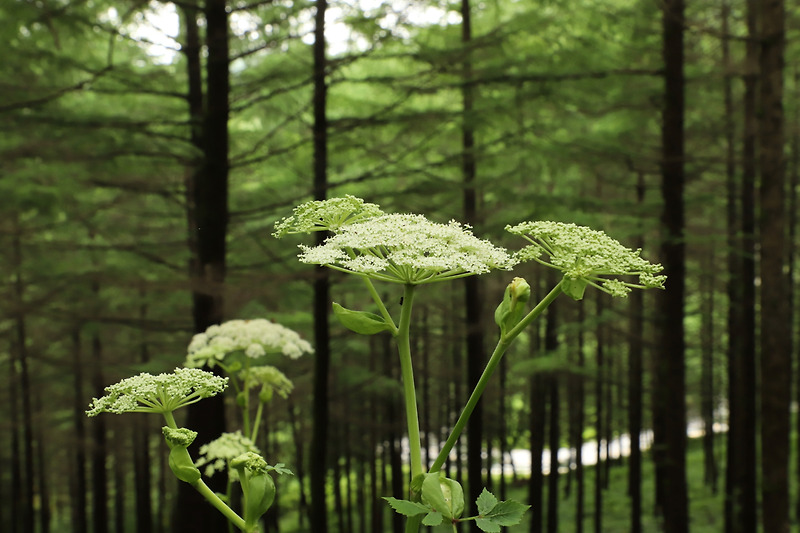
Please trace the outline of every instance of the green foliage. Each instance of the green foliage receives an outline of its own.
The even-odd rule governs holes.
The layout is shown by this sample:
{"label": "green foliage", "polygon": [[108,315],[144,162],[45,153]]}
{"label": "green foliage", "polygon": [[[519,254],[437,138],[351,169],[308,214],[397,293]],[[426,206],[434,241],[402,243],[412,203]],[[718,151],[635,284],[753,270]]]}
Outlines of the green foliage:
{"label": "green foliage", "polygon": [[333,307],[334,314],[341,324],[351,331],[364,335],[373,335],[381,332],[394,330],[393,325],[388,324],[384,318],[376,314],[363,311],[355,311],[347,309],[334,302]]}

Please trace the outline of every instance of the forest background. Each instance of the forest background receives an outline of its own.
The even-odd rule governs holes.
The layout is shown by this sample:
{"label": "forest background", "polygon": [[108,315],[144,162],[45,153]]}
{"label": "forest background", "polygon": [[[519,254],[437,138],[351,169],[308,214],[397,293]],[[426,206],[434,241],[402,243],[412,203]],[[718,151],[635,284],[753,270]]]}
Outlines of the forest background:
{"label": "forest background", "polygon": [[[0,529],[5,532],[218,531],[218,518],[169,477],[155,420],[107,415],[88,420],[83,412],[104,387],[136,371],[165,372],[182,363],[192,334],[227,319],[265,317],[298,330],[316,346],[314,356],[275,362],[296,383],[291,397],[270,402],[261,446],[270,462],[285,462],[296,475],[280,482],[278,502],[265,523],[266,531],[402,531],[380,495],[404,496],[403,430],[396,358],[383,337],[357,337],[328,319],[331,298],[356,308],[369,303],[351,281],[297,263],[295,241],[273,239],[272,225],[300,202],[353,193],[390,211],[423,213],[433,220],[469,222],[477,235],[516,249],[503,226],[525,220],[554,219],[599,228],[665,266],[668,290],[617,301],[595,291],[579,302],[560,300],[506,358],[447,470],[474,491],[484,485],[533,506],[521,531],[790,531],[800,519],[797,423],[798,269],[797,203],[800,150],[799,6],[777,0],[650,0],[316,2],[197,0],[11,0],[0,3],[0,205],[2,295],[0,322]],[[420,303],[415,355],[424,443],[434,449],[456,417],[497,333],[491,316],[511,275],[496,274],[428,291]],[[225,404],[208,399],[187,415],[209,440],[224,428]],[[613,439],[642,433],[648,436],[623,459],[609,460]],[[544,450],[569,449],[559,468],[541,476]],[[532,475],[512,470],[511,449],[530,450]],[[539,295],[554,281],[542,271],[520,270]],[[600,453],[598,466],[583,468],[584,443]],[[687,420],[701,425],[703,438],[686,440]]]}

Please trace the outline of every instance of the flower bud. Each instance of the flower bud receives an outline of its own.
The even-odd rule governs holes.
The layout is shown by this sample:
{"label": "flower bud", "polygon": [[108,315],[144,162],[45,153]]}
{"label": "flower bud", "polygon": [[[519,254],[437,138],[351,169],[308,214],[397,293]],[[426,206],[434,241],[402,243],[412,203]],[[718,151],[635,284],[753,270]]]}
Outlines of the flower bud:
{"label": "flower bud", "polygon": [[530,286],[524,278],[515,277],[507,287],[505,291],[503,300],[495,311],[495,320],[501,331],[501,337],[505,336],[507,332],[517,325],[524,315],[527,301],[529,300],[531,292]]}
{"label": "flower bud", "polygon": [[172,428],[164,426],[162,432],[170,449],[169,460],[169,465],[174,474],[179,480],[192,484],[200,480],[201,474],[188,453],[187,448],[196,438],[197,433],[185,428]]}

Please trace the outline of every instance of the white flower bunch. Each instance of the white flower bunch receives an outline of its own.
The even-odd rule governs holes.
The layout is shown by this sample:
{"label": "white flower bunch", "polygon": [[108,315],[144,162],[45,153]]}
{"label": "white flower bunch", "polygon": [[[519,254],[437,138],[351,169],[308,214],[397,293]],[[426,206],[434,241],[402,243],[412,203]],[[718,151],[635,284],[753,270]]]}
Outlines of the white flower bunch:
{"label": "white flower bunch", "polygon": [[[204,471],[205,475],[211,477],[216,472],[221,472],[228,469],[230,461],[247,452],[252,452],[257,454],[261,453],[257,446],[252,441],[237,430],[235,433],[223,433],[220,437],[200,447],[199,451],[200,457],[195,461],[195,465],[199,468],[206,466]],[[236,474],[236,470],[231,470],[230,474],[235,478]]]}
{"label": "white flower bunch", "polygon": [[343,226],[384,214],[378,205],[366,202],[362,199],[350,195],[340,198],[333,198],[328,200],[307,202],[295,208],[292,215],[276,223],[273,235],[277,238],[294,233],[309,233],[315,231],[337,231]]}
{"label": "white flower bunch", "polygon": [[292,391],[294,387],[292,381],[287,378],[285,374],[273,366],[264,365],[252,367],[247,370],[240,373],[240,377],[248,387],[262,386],[263,393],[267,398],[271,398],[272,391],[276,392],[285,400]]}
{"label": "white flower bunch", "polygon": [[117,414],[129,412],[170,413],[179,408],[218,394],[226,388],[229,379],[199,369],[189,368],[176,368],[173,373],[154,375],[143,373],[123,380],[105,388],[106,394],[100,398],[94,398],[87,413],[90,417],[106,412]]}
{"label": "white flower bunch", "polygon": [[[546,221],[535,221],[505,227],[510,233],[521,236],[531,244],[518,251],[515,255],[519,261],[533,260],[563,272],[565,279],[584,282],[616,297],[625,297],[634,288],[664,288],[665,276],[657,274],[663,270],[661,264],[652,264],[640,257],[641,250],[631,250],[603,232],[569,223]],[[638,276],[638,284],[621,280],[613,276]],[[542,255],[547,255],[550,260],[541,259]]]}
{"label": "white flower bunch", "polygon": [[302,252],[299,256],[301,262],[328,266],[337,270],[364,275],[376,280],[415,285],[485,273],[493,269],[510,269],[514,262],[506,250],[474,236],[469,227],[454,221],[444,224],[431,222],[422,215],[410,214],[387,214],[340,227],[338,232],[330,237],[321,245],[314,247],[300,246]]}
{"label": "white flower bunch", "polygon": [[305,353],[313,353],[313,348],[294,331],[281,325],[265,319],[256,319],[252,320],[231,320],[219,325],[212,325],[204,333],[196,334],[189,345],[185,367],[198,368],[206,364],[212,367],[231,353],[241,351],[247,356],[254,359],[272,353],[280,353],[295,360]]}

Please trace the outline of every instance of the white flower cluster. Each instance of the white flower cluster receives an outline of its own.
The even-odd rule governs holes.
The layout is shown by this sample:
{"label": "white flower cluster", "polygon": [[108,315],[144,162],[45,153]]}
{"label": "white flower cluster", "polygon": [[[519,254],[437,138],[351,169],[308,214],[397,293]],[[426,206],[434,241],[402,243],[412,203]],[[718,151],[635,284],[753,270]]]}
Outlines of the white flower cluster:
{"label": "white flower cluster", "polygon": [[252,367],[247,371],[242,371],[240,377],[246,381],[247,386],[251,387],[260,385],[276,392],[284,399],[291,393],[294,387],[292,381],[287,378],[285,374],[273,366],[265,365]]}
{"label": "white flower cluster", "polygon": [[301,245],[300,260],[305,263],[325,265],[338,270],[365,275],[373,279],[406,284],[421,284],[485,273],[493,269],[510,269],[514,263],[506,250],[474,236],[469,227],[454,221],[444,224],[431,222],[422,215],[410,214],[386,214],[341,227],[337,233],[326,240],[324,244],[313,248]]}
{"label": "white flower cluster", "polygon": [[[624,297],[634,288],[664,288],[665,276],[657,274],[663,270],[661,264],[652,264],[640,257],[641,250],[631,250],[602,232],[574,224],[548,221],[535,221],[505,227],[510,233],[522,236],[531,244],[516,253],[516,257],[521,261],[533,260],[562,271],[566,278],[574,280],[580,279],[614,296]],[[622,276],[638,276],[638,284],[630,283],[614,278],[606,278],[602,276]],[[549,256],[549,261],[540,259],[543,254]]]}
{"label": "white flower cluster", "polygon": [[280,353],[295,360],[305,353],[313,353],[313,348],[294,331],[281,325],[265,319],[254,319],[252,320],[231,320],[219,325],[212,325],[203,333],[195,335],[189,345],[185,366],[199,368],[207,364],[212,367],[231,353],[240,351],[252,358],[257,358],[270,353]]}
{"label": "white flower cluster", "polygon": [[105,388],[106,395],[99,398],[94,398],[87,413],[90,417],[106,412],[117,414],[132,412],[166,413],[222,392],[227,387],[228,379],[199,369],[189,368],[176,368],[173,373],[154,375],[143,373],[123,380]]}
{"label": "white flower cluster", "polygon": [[[260,455],[260,451],[252,441],[241,433],[241,430],[234,433],[224,433],[216,439],[200,447],[199,452],[200,457],[195,461],[195,465],[199,468],[206,467],[204,472],[206,476],[211,477],[216,472],[221,472],[227,469],[230,461],[247,452],[252,452]],[[230,473],[235,479],[236,471],[232,470]]]}
{"label": "white flower cluster", "polygon": [[315,231],[337,231],[343,226],[384,214],[376,204],[366,203],[363,199],[348,195],[341,198],[333,198],[328,200],[307,202],[295,208],[292,215],[276,223],[273,235],[278,238],[293,233],[307,233]]}

